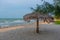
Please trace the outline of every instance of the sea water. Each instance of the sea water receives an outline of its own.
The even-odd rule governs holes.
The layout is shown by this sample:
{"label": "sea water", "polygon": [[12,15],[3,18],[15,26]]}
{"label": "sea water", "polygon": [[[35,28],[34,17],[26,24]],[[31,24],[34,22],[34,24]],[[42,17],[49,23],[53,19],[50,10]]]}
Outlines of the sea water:
{"label": "sea water", "polygon": [[[27,22],[22,19],[22,18],[0,18],[0,28],[9,27],[13,26],[22,25],[23,23],[23,25],[29,23]],[[28,22],[30,23],[35,22],[31,20],[31,22]]]}

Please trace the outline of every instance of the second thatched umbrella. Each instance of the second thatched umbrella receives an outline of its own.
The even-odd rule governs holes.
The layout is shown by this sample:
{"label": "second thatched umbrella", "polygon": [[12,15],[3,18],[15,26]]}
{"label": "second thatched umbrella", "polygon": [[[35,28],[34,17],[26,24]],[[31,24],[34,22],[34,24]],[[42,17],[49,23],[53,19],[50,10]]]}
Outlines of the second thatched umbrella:
{"label": "second thatched umbrella", "polygon": [[38,20],[36,21],[37,27],[36,28],[36,32],[39,33],[39,19],[48,20],[46,19],[50,20],[52,17],[48,15],[43,14],[36,12],[32,12],[34,13],[27,14],[23,16],[23,18],[25,21],[29,21],[33,19]]}

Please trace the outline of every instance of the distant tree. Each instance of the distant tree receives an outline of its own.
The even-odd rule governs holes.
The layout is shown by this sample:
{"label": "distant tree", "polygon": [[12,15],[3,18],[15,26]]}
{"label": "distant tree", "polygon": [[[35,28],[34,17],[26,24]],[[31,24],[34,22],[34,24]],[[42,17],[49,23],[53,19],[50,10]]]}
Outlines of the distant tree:
{"label": "distant tree", "polygon": [[55,8],[55,17],[59,19],[60,19],[60,6],[56,5]]}
{"label": "distant tree", "polygon": [[51,4],[47,2],[45,2],[43,3],[44,9],[47,14],[53,12],[54,10],[54,6]]}
{"label": "distant tree", "polygon": [[54,0],[54,7],[55,9],[54,10],[55,18],[60,19],[60,0]]}
{"label": "distant tree", "polygon": [[60,6],[60,0],[54,0],[54,4]]}

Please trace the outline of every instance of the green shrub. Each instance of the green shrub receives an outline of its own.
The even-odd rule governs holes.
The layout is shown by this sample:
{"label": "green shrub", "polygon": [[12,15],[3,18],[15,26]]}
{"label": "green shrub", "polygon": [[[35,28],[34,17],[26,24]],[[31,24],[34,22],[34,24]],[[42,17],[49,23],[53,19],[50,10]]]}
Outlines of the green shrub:
{"label": "green shrub", "polygon": [[55,21],[55,24],[60,24],[60,21]]}

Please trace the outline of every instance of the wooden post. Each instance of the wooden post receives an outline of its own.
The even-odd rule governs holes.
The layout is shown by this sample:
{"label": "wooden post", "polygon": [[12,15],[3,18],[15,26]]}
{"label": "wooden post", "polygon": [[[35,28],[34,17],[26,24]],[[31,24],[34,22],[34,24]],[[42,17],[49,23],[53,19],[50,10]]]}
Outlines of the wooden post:
{"label": "wooden post", "polygon": [[39,33],[39,19],[38,17],[36,23],[37,21],[37,25],[36,32]]}

